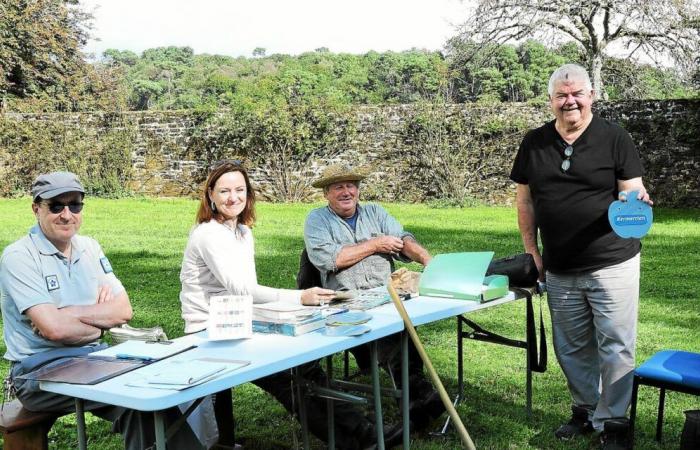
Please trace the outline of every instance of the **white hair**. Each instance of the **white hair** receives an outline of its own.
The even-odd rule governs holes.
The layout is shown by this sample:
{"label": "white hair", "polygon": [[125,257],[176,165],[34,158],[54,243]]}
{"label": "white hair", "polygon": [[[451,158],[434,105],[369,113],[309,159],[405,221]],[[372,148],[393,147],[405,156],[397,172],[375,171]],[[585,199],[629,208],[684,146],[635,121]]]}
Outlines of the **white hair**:
{"label": "white hair", "polygon": [[590,91],[593,89],[589,76],[585,68],[576,64],[565,64],[554,71],[549,80],[548,87],[548,93],[551,98],[553,94],[556,82],[577,81],[583,81],[585,84],[585,88]]}

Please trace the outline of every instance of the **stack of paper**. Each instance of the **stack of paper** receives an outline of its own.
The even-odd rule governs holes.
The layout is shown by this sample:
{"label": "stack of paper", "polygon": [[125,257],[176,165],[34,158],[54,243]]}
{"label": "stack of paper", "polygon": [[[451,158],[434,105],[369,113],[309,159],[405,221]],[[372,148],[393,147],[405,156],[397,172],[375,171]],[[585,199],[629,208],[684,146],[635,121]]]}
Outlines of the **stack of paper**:
{"label": "stack of paper", "polygon": [[253,331],[260,333],[269,333],[282,334],[290,336],[295,336],[314,331],[325,326],[325,321],[320,308],[300,306],[285,302],[271,302],[273,303],[255,304],[253,310]]}
{"label": "stack of paper", "polygon": [[311,307],[294,304],[287,302],[278,301],[269,303],[255,304],[253,307],[253,320],[266,321],[270,321],[278,323],[284,323],[305,320],[320,315],[320,309],[315,307]]}

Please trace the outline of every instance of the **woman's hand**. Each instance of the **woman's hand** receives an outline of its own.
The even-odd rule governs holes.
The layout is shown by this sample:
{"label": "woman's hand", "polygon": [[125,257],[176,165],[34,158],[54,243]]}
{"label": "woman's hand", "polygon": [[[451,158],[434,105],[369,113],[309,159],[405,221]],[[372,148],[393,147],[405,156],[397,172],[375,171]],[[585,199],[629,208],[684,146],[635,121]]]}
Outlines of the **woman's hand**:
{"label": "woman's hand", "polygon": [[302,305],[309,306],[321,306],[329,303],[335,295],[335,291],[321,288],[317,287],[313,287],[302,291],[301,300]]}

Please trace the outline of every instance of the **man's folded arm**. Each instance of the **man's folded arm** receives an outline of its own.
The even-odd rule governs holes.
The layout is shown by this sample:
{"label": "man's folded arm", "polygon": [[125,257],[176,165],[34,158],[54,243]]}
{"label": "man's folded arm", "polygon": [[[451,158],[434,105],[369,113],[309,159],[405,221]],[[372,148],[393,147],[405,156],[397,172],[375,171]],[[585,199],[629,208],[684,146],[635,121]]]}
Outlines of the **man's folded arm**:
{"label": "man's folded arm", "polygon": [[24,312],[28,316],[37,332],[46,339],[66,345],[81,345],[89,343],[99,338],[101,334],[100,328],[83,323],[76,317],[66,311],[56,308],[52,303],[46,303],[33,306]]}
{"label": "man's folded arm", "polygon": [[116,294],[112,300],[101,303],[89,305],[75,305],[62,308],[60,311],[71,315],[83,323],[90,326],[102,329],[106,329],[126,323],[132,317],[133,311],[126,291],[122,291]]}
{"label": "man's folded arm", "polygon": [[352,266],[371,255],[377,252],[377,247],[374,238],[360,243],[343,246],[336,258],[336,266],[338,270]]}

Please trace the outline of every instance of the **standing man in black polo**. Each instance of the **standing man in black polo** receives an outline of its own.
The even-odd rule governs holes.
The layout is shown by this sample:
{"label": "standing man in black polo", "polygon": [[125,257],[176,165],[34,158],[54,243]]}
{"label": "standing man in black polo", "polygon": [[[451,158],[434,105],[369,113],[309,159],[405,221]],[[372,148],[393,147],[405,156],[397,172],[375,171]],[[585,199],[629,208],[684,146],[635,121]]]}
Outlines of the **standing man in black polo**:
{"label": "standing man in black polo", "polygon": [[[591,110],[594,94],[587,71],[578,65],[568,64],[557,69],[550,78],[548,89],[550,104],[555,120],[527,133],[520,146],[510,177],[517,185],[518,224],[526,252],[532,254],[540,271],[540,280],[546,279],[556,355],[565,375],[573,402],[571,420],[555,431],[555,436],[563,441],[592,431],[600,432],[603,449],[628,448],[628,423],[625,417],[631,395],[639,295],[640,243],[638,239],[622,239],[613,232],[607,218],[607,209],[612,201],[625,199],[630,191],[637,191],[637,197],[648,204],[652,203],[642,181],[642,166],[632,138],[622,128],[593,114]],[[538,234],[542,242],[542,254],[538,245]]]}

